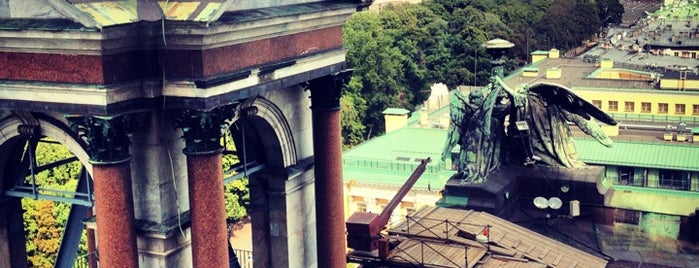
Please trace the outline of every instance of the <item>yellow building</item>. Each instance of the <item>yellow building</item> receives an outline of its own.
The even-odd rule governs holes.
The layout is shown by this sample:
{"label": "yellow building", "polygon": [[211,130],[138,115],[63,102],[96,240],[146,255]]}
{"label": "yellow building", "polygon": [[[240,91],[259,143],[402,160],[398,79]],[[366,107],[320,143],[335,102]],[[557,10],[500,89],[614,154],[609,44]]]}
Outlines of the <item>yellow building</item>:
{"label": "yellow building", "polygon": [[[521,88],[525,85],[535,82],[548,82],[561,84],[571,89],[576,93],[622,122],[635,121],[645,121],[659,124],[685,122],[692,126],[699,125],[699,75],[691,74],[686,74],[680,78],[680,72],[676,71],[655,72],[647,70],[629,69],[629,65],[618,64],[611,60],[603,60],[599,67],[593,62],[588,62],[578,59],[546,59],[516,71],[505,79],[506,84],[512,88]],[[535,69],[547,69],[546,74],[533,75]]]}

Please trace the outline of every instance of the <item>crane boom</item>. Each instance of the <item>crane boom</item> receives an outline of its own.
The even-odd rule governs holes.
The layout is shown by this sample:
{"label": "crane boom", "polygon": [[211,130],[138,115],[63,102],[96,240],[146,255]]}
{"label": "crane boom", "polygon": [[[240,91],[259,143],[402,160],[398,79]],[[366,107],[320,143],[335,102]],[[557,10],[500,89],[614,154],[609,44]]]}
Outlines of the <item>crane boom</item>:
{"label": "crane boom", "polygon": [[405,196],[410,190],[415,183],[424,172],[426,170],[426,166],[431,160],[429,157],[422,160],[420,165],[416,168],[408,179],[391,200],[379,215],[379,224],[384,227],[388,222],[393,211]]}
{"label": "crane boom", "polygon": [[409,191],[426,169],[426,165],[432,160],[428,157],[422,161],[388,204],[379,214],[368,212],[356,212],[351,215],[346,222],[347,231],[348,247],[356,250],[369,251],[377,249],[377,240],[381,237],[380,233],[385,227],[390,217],[391,213]]}

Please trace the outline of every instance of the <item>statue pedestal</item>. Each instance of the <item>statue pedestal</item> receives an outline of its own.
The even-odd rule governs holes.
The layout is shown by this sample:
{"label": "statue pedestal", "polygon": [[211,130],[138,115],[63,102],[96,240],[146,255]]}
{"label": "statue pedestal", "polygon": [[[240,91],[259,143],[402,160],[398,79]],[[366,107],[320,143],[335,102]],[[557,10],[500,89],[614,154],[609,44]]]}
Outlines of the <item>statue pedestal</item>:
{"label": "statue pedestal", "polygon": [[492,172],[485,181],[481,183],[464,182],[456,175],[449,179],[445,186],[442,198],[437,202],[437,206],[441,207],[471,209],[478,211],[484,211],[499,216],[506,212],[511,205],[517,200],[517,185],[516,174],[510,172],[503,169],[498,169]]}
{"label": "statue pedestal", "polygon": [[437,202],[437,206],[444,207],[470,209],[487,212],[499,216],[507,216],[518,200],[525,206],[533,207],[532,200],[537,197],[549,198],[554,197],[560,198],[564,204],[557,213],[562,214],[568,214],[568,203],[572,200],[577,200],[586,204],[596,204],[603,205],[604,197],[597,189],[597,185],[604,175],[604,168],[599,166],[588,166],[581,168],[564,168],[544,166],[506,166],[497,169],[491,173],[483,183],[462,182],[457,176],[451,178],[445,186],[443,197]]}

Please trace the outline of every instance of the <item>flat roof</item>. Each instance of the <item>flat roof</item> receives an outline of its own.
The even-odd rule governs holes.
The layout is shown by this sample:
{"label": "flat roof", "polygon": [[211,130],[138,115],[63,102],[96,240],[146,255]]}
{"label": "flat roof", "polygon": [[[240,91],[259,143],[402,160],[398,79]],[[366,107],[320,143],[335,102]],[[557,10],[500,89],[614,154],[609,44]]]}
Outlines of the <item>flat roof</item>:
{"label": "flat roof", "polygon": [[369,159],[380,161],[395,162],[410,162],[418,165],[420,160],[428,157],[432,157],[432,161],[429,165],[436,165],[441,155],[447,134],[447,130],[438,128],[419,128],[407,126],[374,138],[359,145],[345,152],[343,156],[345,160],[360,159],[364,160]]}
{"label": "flat roof", "polygon": [[612,147],[608,148],[593,139],[585,138],[576,138],[575,144],[581,160],[589,164],[626,166],[635,167],[643,167],[690,171],[699,171],[699,150],[696,146],[676,142],[670,143],[614,140]]}
{"label": "flat roof", "polygon": [[383,114],[394,115],[405,115],[409,113],[410,113],[410,111],[406,109],[398,108],[387,108],[382,112]]}
{"label": "flat roof", "polygon": [[[557,58],[553,59],[549,58],[517,70],[505,77],[504,81],[507,86],[513,89],[518,89],[525,85],[529,85],[539,82],[545,82],[558,84],[572,89],[579,88],[605,88],[616,89],[657,90],[655,85],[646,81],[620,80],[588,78],[592,74],[599,69],[594,62],[586,62],[581,59]],[[521,74],[529,68],[538,68],[544,70],[555,68],[561,69],[561,74],[560,78],[550,79],[546,78],[546,74],[542,73],[535,77],[526,77]]]}
{"label": "flat roof", "polygon": [[432,128],[421,128],[407,126],[374,138],[343,153],[343,178],[348,179],[353,179],[358,182],[394,185],[401,186],[417,167],[422,159],[431,158],[431,162],[427,166],[425,171],[415,184],[415,188],[425,188],[441,189],[454,171],[446,169],[444,161],[440,159],[447,133],[446,129]]}

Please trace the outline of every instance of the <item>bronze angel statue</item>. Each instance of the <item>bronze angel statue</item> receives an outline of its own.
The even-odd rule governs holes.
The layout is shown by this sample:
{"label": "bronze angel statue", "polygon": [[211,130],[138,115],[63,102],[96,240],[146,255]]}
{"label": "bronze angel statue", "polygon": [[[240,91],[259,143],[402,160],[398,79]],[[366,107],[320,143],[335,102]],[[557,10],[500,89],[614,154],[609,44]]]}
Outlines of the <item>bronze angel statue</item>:
{"label": "bronze angel statue", "polygon": [[612,141],[601,129],[598,122],[610,125],[616,125],[616,121],[598,108],[580,97],[569,89],[559,85],[547,83],[538,83],[526,87],[520,92],[515,92],[508,88],[499,77],[494,77],[492,82],[484,88],[472,91],[467,98],[458,90],[451,90],[450,95],[450,105],[451,121],[446,142],[442,156],[443,160],[451,156],[456,144],[460,146],[458,155],[454,160],[458,172],[456,176],[464,182],[480,183],[486,180],[488,175],[500,165],[545,165],[571,168],[584,167],[584,163],[578,159],[568,121],[606,146],[612,146]]}

